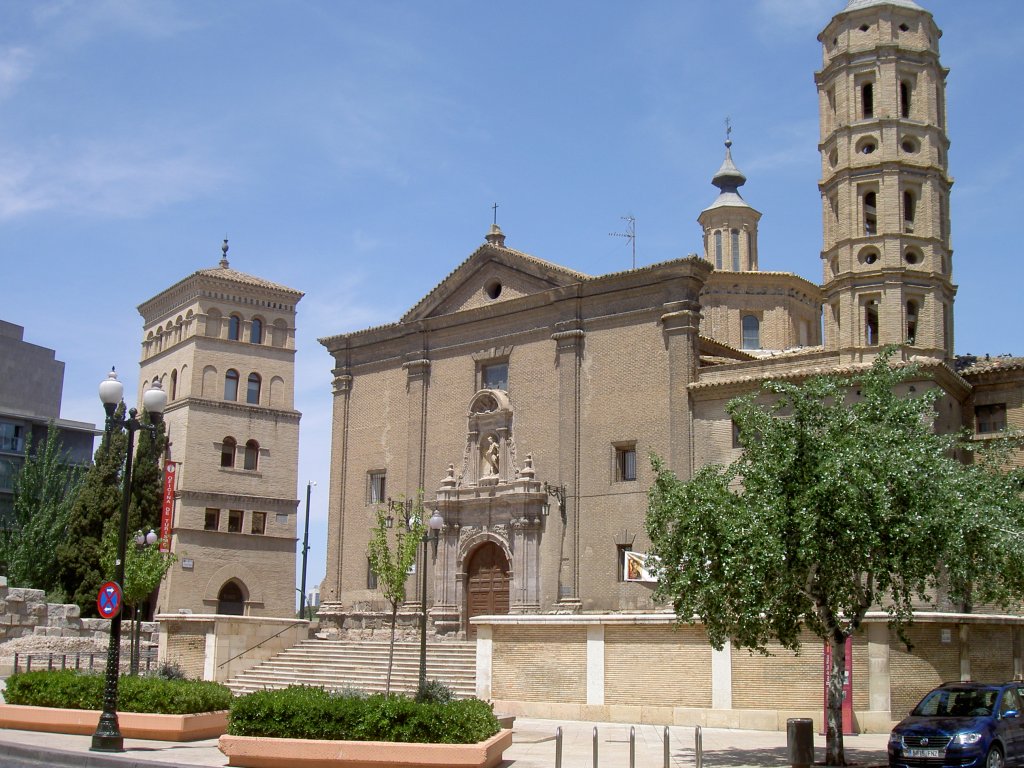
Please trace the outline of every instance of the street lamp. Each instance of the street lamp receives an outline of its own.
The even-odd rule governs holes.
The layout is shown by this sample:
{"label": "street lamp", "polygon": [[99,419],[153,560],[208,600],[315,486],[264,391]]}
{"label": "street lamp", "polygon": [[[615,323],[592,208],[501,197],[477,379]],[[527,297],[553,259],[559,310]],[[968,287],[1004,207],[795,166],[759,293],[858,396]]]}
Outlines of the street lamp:
{"label": "street lamp", "polygon": [[[152,423],[144,425],[138,418],[138,411],[134,408],[128,410],[128,418],[114,416],[118,406],[122,402],[124,387],[117,379],[116,373],[113,368],[108,376],[99,386],[99,395],[106,413],[105,430],[108,446],[114,427],[128,431],[128,441],[122,483],[122,494],[115,568],[115,581],[119,587],[123,586],[127,520],[131,493],[131,480],[135,432],[144,429],[155,434],[168,400],[159,380],[154,380],[152,387],[143,394],[143,405]],[[121,605],[111,619],[102,713],[92,740],[90,749],[94,751],[113,752],[123,751],[123,738],[120,732],[117,713],[117,701],[120,658],[121,620]]]}
{"label": "street lamp", "polygon": [[306,585],[307,559],[309,548],[308,542],[309,536],[309,525],[310,505],[311,487],[317,485],[316,481],[307,481],[307,487],[305,513],[304,536],[302,553],[302,557],[300,609],[300,618],[306,618]]}
{"label": "street lamp", "polygon": [[440,530],[444,524],[444,520],[440,512],[436,508],[428,521],[428,527],[423,536],[423,556],[421,602],[421,626],[420,649],[419,682],[419,688],[421,692],[426,684],[426,645],[427,623],[427,543],[432,541],[433,547],[433,555],[436,559]]}

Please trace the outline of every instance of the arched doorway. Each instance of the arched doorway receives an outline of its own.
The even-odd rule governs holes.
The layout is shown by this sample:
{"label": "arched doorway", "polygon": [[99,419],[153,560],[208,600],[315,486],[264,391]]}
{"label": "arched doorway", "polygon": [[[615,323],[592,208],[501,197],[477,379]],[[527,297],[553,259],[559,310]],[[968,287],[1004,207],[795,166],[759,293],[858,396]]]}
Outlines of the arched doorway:
{"label": "arched doorway", "polygon": [[509,563],[500,547],[491,541],[480,546],[471,556],[467,569],[467,609],[466,611],[468,637],[475,637],[475,630],[468,620],[474,616],[481,615],[506,614],[509,612],[509,594],[510,588]]}
{"label": "arched doorway", "polygon": [[217,613],[225,615],[244,615],[244,605],[245,599],[240,585],[236,581],[232,580],[227,582],[221,589],[218,594],[218,602]]}

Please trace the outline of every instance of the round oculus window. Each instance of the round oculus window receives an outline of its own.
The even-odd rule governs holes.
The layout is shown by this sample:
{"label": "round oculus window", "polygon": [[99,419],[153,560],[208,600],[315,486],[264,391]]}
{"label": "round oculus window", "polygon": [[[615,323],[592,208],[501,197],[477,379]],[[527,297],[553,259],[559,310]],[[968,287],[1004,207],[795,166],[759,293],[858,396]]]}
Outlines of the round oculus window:
{"label": "round oculus window", "polygon": [[491,299],[496,299],[501,295],[502,289],[502,285],[500,281],[496,280],[492,280],[485,285],[484,289],[487,296]]}

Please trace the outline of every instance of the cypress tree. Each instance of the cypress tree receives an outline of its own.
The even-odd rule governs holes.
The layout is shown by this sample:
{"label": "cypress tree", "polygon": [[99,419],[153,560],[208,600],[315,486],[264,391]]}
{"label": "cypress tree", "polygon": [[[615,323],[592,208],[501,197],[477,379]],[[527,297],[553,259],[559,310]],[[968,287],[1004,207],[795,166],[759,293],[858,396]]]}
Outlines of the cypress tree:
{"label": "cypress tree", "polygon": [[[101,568],[101,545],[105,526],[110,521],[117,524],[121,501],[121,481],[127,446],[127,435],[123,429],[115,428],[109,435],[105,432],[100,445],[94,456],[94,462],[87,472],[80,491],[72,508],[65,540],[57,547],[60,583],[70,601],[79,605],[84,618],[97,616],[96,595],[105,578]],[[122,401],[115,413],[115,420],[124,417],[125,406]]]}

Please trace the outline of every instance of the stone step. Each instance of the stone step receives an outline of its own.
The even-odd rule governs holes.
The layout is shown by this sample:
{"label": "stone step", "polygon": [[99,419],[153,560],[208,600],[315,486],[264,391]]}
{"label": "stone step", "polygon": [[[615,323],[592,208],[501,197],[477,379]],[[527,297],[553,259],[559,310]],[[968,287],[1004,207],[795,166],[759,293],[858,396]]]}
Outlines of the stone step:
{"label": "stone step", "polygon": [[[321,686],[331,690],[353,688],[369,692],[382,692],[386,689],[389,643],[378,641],[351,641],[310,639],[251,668],[228,682],[228,687],[236,694],[297,684]],[[442,681],[460,698],[475,695],[475,644],[466,642],[430,643],[427,648],[427,677]],[[395,642],[390,689],[399,692],[412,692],[418,687],[420,643],[408,642]]]}

